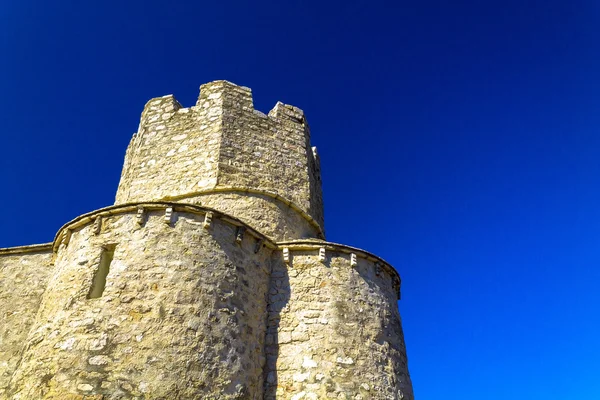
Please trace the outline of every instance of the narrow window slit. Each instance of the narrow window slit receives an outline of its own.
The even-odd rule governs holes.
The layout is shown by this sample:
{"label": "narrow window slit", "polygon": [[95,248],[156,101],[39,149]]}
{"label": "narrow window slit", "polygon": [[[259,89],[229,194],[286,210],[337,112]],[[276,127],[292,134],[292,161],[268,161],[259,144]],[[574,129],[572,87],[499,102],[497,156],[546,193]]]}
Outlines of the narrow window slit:
{"label": "narrow window slit", "polygon": [[95,272],[89,294],[88,294],[87,298],[90,299],[100,298],[102,296],[105,289],[107,276],[110,269],[110,265],[113,261],[115,249],[116,245],[108,245],[103,247],[98,266],[97,270]]}

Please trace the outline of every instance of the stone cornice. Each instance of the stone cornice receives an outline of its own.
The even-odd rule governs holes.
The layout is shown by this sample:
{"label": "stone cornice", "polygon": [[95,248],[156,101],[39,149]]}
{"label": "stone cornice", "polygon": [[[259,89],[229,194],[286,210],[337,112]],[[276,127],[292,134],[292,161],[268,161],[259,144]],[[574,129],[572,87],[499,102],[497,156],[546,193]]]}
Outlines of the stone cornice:
{"label": "stone cornice", "polygon": [[346,245],[319,240],[311,239],[306,239],[302,240],[297,240],[278,242],[275,244],[281,249],[287,248],[291,251],[298,250],[314,250],[318,251],[322,249],[344,253],[352,255],[353,254],[364,259],[377,263],[383,267],[390,275],[395,282],[398,299],[401,297],[400,289],[401,283],[401,278],[399,274],[393,266],[383,259],[371,253],[361,249]]}
{"label": "stone cornice", "polygon": [[46,243],[42,244],[39,244],[20,246],[4,248],[0,248],[0,255],[24,254],[28,253],[32,253],[51,252],[52,250],[52,243]]}
{"label": "stone cornice", "polygon": [[62,239],[64,230],[73,230],[85,225],[92,223],[99,217],[105,217],[123,214],[130,212],[137,212],[138,209],[142,208],[146,211],[163,210],[170,208],[175,212],[184,212],[196,214],[201,214],[212,213],[213,217],[221,220],[235,226],[242,226],[246,228],[246,232],[259,239],[268,247],[274,249],[278,246],[267,237],[236,218],[211,208],[186,203],[170,202],[138,202],[115,205],[99,209],[82,215],[64,224],[58,231],[51,245],[52,251],[57,251]]}
{"label": "stone cornice", "polygon": [[226,192],[243,193],[249,193],[267,196],[281,202],[295,211],[311,224],[317,231],[320,238],[325,238],[325,234],[323,229],[319,223],[307,213],[301,209],[297,204],[274,192],[243,187],[225,186],[221,186],[215,188],[187,193],[183,195],[171,196],[166,196],[162,198],[166,201],[177,201],[193,197],[210,194]]}

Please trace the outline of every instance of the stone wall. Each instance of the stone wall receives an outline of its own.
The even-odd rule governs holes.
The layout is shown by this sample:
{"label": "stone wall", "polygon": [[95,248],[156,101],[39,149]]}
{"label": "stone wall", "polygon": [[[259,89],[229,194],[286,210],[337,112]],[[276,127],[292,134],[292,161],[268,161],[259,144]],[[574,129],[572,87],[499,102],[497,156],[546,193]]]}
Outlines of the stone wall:
{"label": "stone wall", "polygon": [[[289,203],[311,222],[312,229],[302,231],[302,236],[284,236],[294,231],[267,230],[262,232],[275,240],[294,239],[305,237],[323,237],[323,211],[319,163],[315,152],[310,146],[310,132],[302,111],[298,108],[280,103],[267,115],[254,110],[250,89],[221,80],[203,85],[196,106],[184,109],[171,95],[149,101],[142,114],[140,127],[129,145],[115,204],[159,200],[175,200],[180,201],[208,193],[219,193],[224,189],[243,193],[248,190],[264,194],[268,201]],[[242,219],[257,210],[247,209],[248,203],[237,207],[229,207],[228,212]],[[286,217],[272,216],[266,218],[274,220]],[[218,202],[212,202],[217,209]],[[276,212],[277,204],[272,210]]]}
{"label": "stone wall", "polygon": [[[11,383],[10,394],[14,400],[46,399],[233,399],[263,399],[264,342],[271,249],[264,245],[263,237],[247,230],[232,219],[215,215],[209,227],[205,227],[206,214],[174,208],[170,217],[167,208],[155,209],[156,205],[147,206],[139,216],[134,209],[117,207],[99,213],[103,218],[95,221],[93,214],[83,217],[76,227],[64,227],[54,245],[57,251],[54,274],[43,297],[36,321],[29,335],[22,361]],[[93,299],[87,298],[105,248],[115,249],[102,297]]]}
{"label": "stone wall", "polygon": [[267,372],[265,384],[265,399],[365,399],[413,399],[400,317],[397,306],[399,279],[396,272],[380,260],[343,246],[324,243],[280,244],[288,253],[286,262],[281,252],[276,252],[271,282],[267,336]]}
{"label": "stone wall", "polygon": [[279,103],[269,112],[268,116],[254,110],[250,89],[235,87],[223,91],[224,100],[223,109],[223,136],[220,151],[218,185],[254,188],[276,193],[288,199],[309,215],[323,228],[323,219],[322,198],[319,171],[310,143],[310,132],[303,111],[296,107]]}
{"label": "stone wall", "polygon": [[6,399],[6,392],[11,376],[20,360],[25,340],[35,317],[51,271],[51,265],[52,253],[50,244],[7,249],[0,249],[0,399]]}
{"label": "stone wall", "polygon": [[270,236],[278,239],[322,237],[323,233],[317,223],[312,223],[308,216],[303,217],[299,211],[281,201],[260,193],[244,192],[223,190],[215,193],[207,193],[185,199],[185,201],[216,209],[231,215],[235,215],[242,221],[262,233],[269,232]]}
{"label": "stone wall", "polygon": [[217,180],[217,165],[221,138],[222,112],[218,99],[206,99],[205,107],[182,108],[172,95],[150,100],[145,106],[138,131],[133,137],[127,149],[121,178],[116,197],[116,204],[164,199],[169,196],[175,196],[215,188]]}

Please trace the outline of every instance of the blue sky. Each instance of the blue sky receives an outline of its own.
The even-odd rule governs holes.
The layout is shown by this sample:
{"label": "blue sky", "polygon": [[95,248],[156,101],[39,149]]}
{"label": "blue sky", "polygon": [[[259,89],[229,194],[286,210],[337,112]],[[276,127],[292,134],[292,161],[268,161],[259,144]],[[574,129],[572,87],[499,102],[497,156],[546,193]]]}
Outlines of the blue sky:
{"label": "blue sky", "polygon": [[0,247],[51,241],[60,225],[81,214],[113,203],[125,150],[146,100],[172,92],[184,106],[194,105],[200,83],[222,78],[253,88],[255,108],[267,112],[278,100],[304,108],[321,155],[328,239],[368,249],[393,263],[403,276],[402,313],[412,378],[417,400],[545,399],[592,400],[600,399],[600,290],[600,188],[600,78],[600,3],[592,1],[418,2],[350,1],[259,2],[55,1],[4,1],[0,1],[0,171],[4,182],[0,188]]}

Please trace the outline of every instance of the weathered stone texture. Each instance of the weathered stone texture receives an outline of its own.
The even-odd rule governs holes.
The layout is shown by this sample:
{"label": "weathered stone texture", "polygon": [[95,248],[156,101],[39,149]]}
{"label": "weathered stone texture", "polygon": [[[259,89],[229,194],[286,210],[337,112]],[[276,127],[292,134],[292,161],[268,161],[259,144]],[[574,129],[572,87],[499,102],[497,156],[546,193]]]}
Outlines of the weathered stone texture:
{"label": "weathered stone texture", "polygon": [[323,228],[323,219],[321,185],[313,183],[321,178],[317,174],[316,160],[310,145],[310,133],[302,110],[279,102],[267,116],[254,110],[250,90],[245,93],[223,91],[227,94],[235,94],[228,97],[224,104],[223,129],[224,133],[220,151],[218,185],[228,187],[249,187],[275,193],[298,205],[300,209],[308,214]]}
{"label": "weathered stone texture", "polygon": [[31,249],[24,248],[20,251],[16,249],[0,249],[0,399],[5,399],[10,378],[21,357],[23,345],[36,315],[51,269],[52,252],[49,246],[40,249],[39,247]]}
{"label": "weathered stone texture", "polygon": [[278,252],[274,261],[269,299],[269,311],[266,343],[267,365],[265,388],[265,399],[413,399],[407,365],[403,335],[397,305],[398,285],[394,282],[396,274],[389,268],[362,257],[356,257],[357,265],[351,266],[351,254],[344,253],[333,244],[333,250],[324,251],[324,260],[319,257],[320,246],[316,245],[311,249],[290,250],[289,262],[284,262]]}
{"label": "weathered stone texture", "polygon": [[258,193],[242,193],[235,191],[225,191],[216,193],[208,193],[190,198],[185,201],[217,209],[230,215],[234,215],[247,224],[262,233],[269,232],[276,232],[276,237],[285,238],[312,238],[320,236],[319,227],[313,224],[291,207],[280,201],[274,201],[271,197]]}
{"label": "weathered stone texture", "polygon": [[[174,212],[173,223],[166,224],[164,211],[153,211],[146,216],[143,225],[139,225],[133,212],[108,217],[103,220],[102,231],[96,235],[90,223],[74,231],[67,245],[60,244],[55,264],[55,273],[43,297],[37,320],[30,333],[23,359],[13,379],[11,391],[14,399],[59,399],[90,394],[103,395],[102,399],[193,399],[262,399],[266,306],[271,250],[262,245],[255,254],[257,238],[244,234],[241,243],[235,243],[237,227],[218,218],[214,219],[209,229],[203,227],[204,215]],[[104,246],[116,245],[104,294],[98,299],[86,299]]]}
{"label": "weathered stone texture", "polygon": [[[221,80],[203,85],[196,106],[184,109],[171,95],[149,101],[142,114],[140,126],[127,150],[125,164],[116,199],[117,204],[131,202],[159,200],[182,200],[207,192],[234,191],[242,194],[249,190],[265,194],[268,202],[290,202],[319,227],[301,233],[305,236],[287,236],[291,231],[263,231],[267,235],[277,240],[307,237],[322,237],[323,221],[322,199],[318,158],[310,145],[309,129],[302,111],[295,107],[278,103],[268,116],[254,110],[250,89]],[[232,215],[244,219],[251,210],[242,205],[227,209]]]}
{"label": "weathered stone texture", "polygon": [[116,204],[164,199],[170,196],[176,196],[214,188],[217,181],[217,166],[221,134],[222,109],[217,99],[206,99],[205,107],[183,108],[171,95],[150,100],[145,106],[138,131],[133,137],[127,149],[125,161],[116,197]]}
{"label": "weathered stone texture", "polygon": [[325,241],[319,157],[310,144],[310,133],[302,110],[279,102],[267,116],[254,109],[250,90],[222,80],[202,85],[197,105],[184,109],[171,95],[149,100],[142,114],[140,126],[128,147],[115,205],[85,214],[61,227],[52,244],[0,250],[0,400],[217,400],[413,399],[398,306],[400,276],[387,262],[365,251]]}

